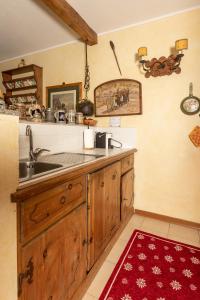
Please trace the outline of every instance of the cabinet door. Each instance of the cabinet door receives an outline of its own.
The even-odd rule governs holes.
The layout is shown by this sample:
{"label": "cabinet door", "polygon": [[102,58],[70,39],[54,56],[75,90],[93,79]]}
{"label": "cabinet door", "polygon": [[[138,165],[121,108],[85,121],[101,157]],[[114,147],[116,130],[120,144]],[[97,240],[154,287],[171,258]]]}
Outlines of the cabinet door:
{"label": "cabinet door", "polygon": [[105,168],[104,171],[105,189],[106,209],[105,207],[106,221],[106,229],[107,235],[111,237],[116,230],[119,225],[120,221],[120,176],[121,174],[120,169],[121,167],[120,162],[118,162],[114,164]]}
{"label": "cabinet door", "polygon": [[26,271],[26,268],[31,258],[33,269],[32,282],[29,282],[25,279],[22,284],[22,291],[21,300],[64,300],[71,299],[73,294],[86,276],[87,262],[87,257],[86,240],[87,236],[86,213],[86,205],[84,204],[80,206],[49,229],[39,237],[34,240],[22,249],[22,270]]}
{"label": "cabinet door", "polygon": [[64,300],[71,299],[73,294],[78,288],[82,282],[86,278],[87,272],[87,212],[86,203],[85,203],[74,210],[70,215],[70,217],[66,218],[64,222],[64,230],[65,234],[64,243],[62,262],[63,266],[63,278],[62,280],[64,291],[62,299]]}
{"label": "cabinet door", "polygon": [[122,176],[122,181],[121,200],[121,218],[124,222],[133,210],[134,192],[134,174],[133,169],[131,170]]}
{"label": "cabinet door", "polygon": [[90,175],[89,174],[88,187],[88,239],[90,242],[88,249],[88,270],[92,267],[96,259],[103,250],[105,246],[106,230],[105,226],[106,210],[105,188],[104,175],[104,169],[103,169]]}
{"label": "cabinet door", "polygon": [[52,300],[56,299],[60,300],[65,298],[62,297],[64,291],[63,290],[64,280],[63,273],[63,264],[66,258],[64,254],[64,242],[66,234],[64,230],[64,224],[66,220],[71,218],[71,214],[70,214],[46,231],[45,236],[45,247],[43,253],[43,255],[45,274],[44,278],[45,282],[46,296],[45,300]]}
{"label": "cabinet door", "polygon": [[99,171],[89,175],[89,182],[88,205],[88,234],[90,242],[88,252],[88,269],[90,269],[94,263],[103,251],[108,243],[120,222],[120,163],[115,163],[110,166],[104,168]]}
{"label": "cabinet door", "polygon": [[[45,243],[44,234],[36,238],[27,245],[21,249],[21,272],[18,276],[18,287],[19,299],[24,300],[34,300],[47,299],[46,295],[45,280],[45,272],[43,256],[43,252],[45,248]],[[23,274],[25,277],[26,272],[30,276],[23,278]]]}

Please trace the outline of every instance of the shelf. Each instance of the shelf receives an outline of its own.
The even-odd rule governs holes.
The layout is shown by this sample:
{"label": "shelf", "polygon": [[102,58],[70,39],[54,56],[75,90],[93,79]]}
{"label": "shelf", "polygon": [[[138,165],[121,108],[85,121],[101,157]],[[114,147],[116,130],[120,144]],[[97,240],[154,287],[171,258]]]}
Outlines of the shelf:
{"label": "shelf", "polygon": [[[31,85],[33,86],[29,86],[16,88],[11,89],[7,88],[7,90],[12,92],[24,90],[33,89],[37,88],[37,85]],[[17,95],[12,95],[15,96],[19,96]]]}
{"label": "shelf", "polygon": [[[36,102],[41,105],[42,105],[42,85],[43,71],[42,67],[36,66],[38,65],[30,64],[32,65],[27,65],[22,67],[8,70],[2,72],[3,82],[4,85],[6,89],[6,94],[5,99],[8,104],[11,103],[29,103]],[[25,93],[21,94],[21,93],[17,94],[14,92],[20,92],[24,91]],[[31,98],[30,96],[34,97],[34,99],[28,99],[25,97]],[[19,75],[21,74],[21,77],[17,76],[18,78],[17,79],[15,75]],[[26,73],[32,72],[32,74],[27,74],[28,76],[27,77]],[[26,92],[31,91],[28,93]]]}
{"label": "shelf", "polygon": [[6,96],[5,101],[10,104],[13,105],[17,104],[18,103],[22,103],[27,105],[28,104],[30,105],[34,103],[37,103],[38,100],[36,94],[34,93],[30,93],[26,94],[16,95]]}
{"label": "shelf", "polygon": [[5,71],[2,72],[2,74],[14,75],[22,74],[27,72],[31,72],[34,71],[35,68],[39,68],[42,69],[42,68],[36,65],[32,64],[30,65],[29,65],[18,68]]}
{"label": "shelf", "polygon": [[9,96],[5,96],[6,99],[11,98],[21,97],[30,96],[36,96],[36,93],[27,93],[23,94],[18,94]]}
{"label": "shelf", "polygon": [[18,81],[25,81],[30,79],[34,79],[36,78],[32,75],[30,76],[26,76],[18,78],[17,78],[10,80],[3,81],[4,85],[6,83],[14,83]]}

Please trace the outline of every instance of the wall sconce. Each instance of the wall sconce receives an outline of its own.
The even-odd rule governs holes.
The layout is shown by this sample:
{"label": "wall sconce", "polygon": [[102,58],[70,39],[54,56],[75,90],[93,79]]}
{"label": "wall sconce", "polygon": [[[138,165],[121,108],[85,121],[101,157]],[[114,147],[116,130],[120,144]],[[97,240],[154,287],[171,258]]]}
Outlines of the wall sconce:
{"label": "wall sconce", "polygon": [[177,55],[171,55],[167,58],[163,56],[158,59],[154,58],[150,60],[151,61],[142,59],[143,56],[147,56],[147,48],[145,47],[141,47],[138,49],[138,53],[139,61],[142,65],[143,69],[146,73],[145,72],[145,77],[148,78],[151,76],[155,77],[159,76],[170,75],[174,72],[174,73],[179,74],[181,71],[180,64],[181,60],[184,55],[181,50],[188,49],[188,39],[180,39],[182,40],[177,40],[175,43],[175,48],[178,53]]}

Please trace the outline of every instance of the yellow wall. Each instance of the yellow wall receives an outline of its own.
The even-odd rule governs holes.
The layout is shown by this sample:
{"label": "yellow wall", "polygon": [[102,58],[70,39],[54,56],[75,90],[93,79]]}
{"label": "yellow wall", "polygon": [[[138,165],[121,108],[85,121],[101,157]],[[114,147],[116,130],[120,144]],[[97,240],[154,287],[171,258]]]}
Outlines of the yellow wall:
{"label": "yellow wall", "polygon": [[15,192],[18,185],[18,133],[18,117],[0,114],[0,185],[0,270],[0,299],[5,300],[17,300],[17,256],[16,223],[16,203],[11,203],[10,194]]}
{"label": "yellow wall", "polygon": [[[93,91],[95,87],[105,81],[120,78],[109,43],[110,39],[114,42],[124,78],[130,78],[141,81],[143,92],[143,115],[122,117],[122,127],[136,127],[138,138],[138,151],[136,155],[135,208],[193,221],[200,222],[200,151],[192,145],[188,138],[189,133],[200,121],[198,115],[192,116],[184,115],[179,108],[181,100],[188,95],[189,81],[194,83],[194,94],[200,97],[199,66],[200,40],[200,9],[196,10],[133,27],[100,36],[98,45],[89,48],[89,60],[91,75],[91,87],[89,95],[93,100]],[[60,84],[64,81],[69,82],[83,81],[84,73],[84,45],[79,42],[55,49],[25,57],[26,63],[34,63],[44,67],[44,86]],[[135,60],[135,54],[140,46],[148,46],[149,58],[155,57],[166,56],[170,55],[170,47],[174,46],[175,40],[188,37],[189,41],[189,49],[185,51],[185,55],[181,63],[182,74],[146,79],[140,71]],[[0,64],[0,70],[15,67],[20,63],[19,59]],[[108,126],[108,118],[98,118],[98,126]]]}

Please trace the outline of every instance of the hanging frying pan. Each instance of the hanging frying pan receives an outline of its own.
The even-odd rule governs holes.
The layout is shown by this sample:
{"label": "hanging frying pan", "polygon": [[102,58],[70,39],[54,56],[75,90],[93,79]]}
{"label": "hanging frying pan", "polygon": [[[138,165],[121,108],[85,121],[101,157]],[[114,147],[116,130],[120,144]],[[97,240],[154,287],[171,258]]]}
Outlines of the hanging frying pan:
{"label": "hanging frying pan", "polygon": [[198,97],[194,96],[193,95],[193,85],[194,84],[190,83],[189,88],[189,96],[183,99],[180,105],[182,112],[188,115],[193,115],[199,112],[200,110],[200,99]]}

